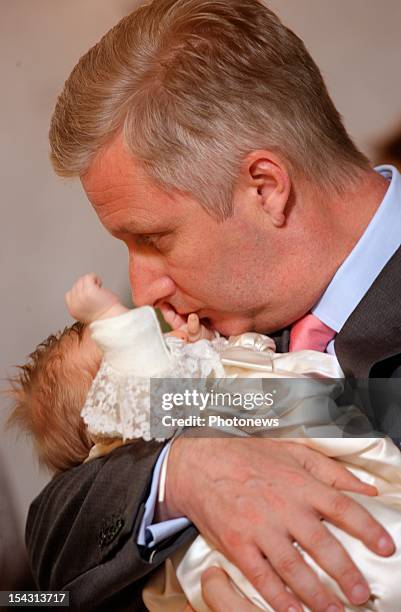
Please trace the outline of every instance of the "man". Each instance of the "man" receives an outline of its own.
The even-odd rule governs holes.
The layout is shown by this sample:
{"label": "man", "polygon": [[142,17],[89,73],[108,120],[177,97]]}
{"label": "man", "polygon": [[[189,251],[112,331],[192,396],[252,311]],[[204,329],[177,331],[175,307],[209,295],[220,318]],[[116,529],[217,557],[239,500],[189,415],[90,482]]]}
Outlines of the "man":
{"label": "man", "polygon": [[[318,69],[298,38],[257,0],[157,0],[125,18],[76,65],[58,102],[50,132],[53,165],[60,176],[78,176],[104,228],[127,245],[134,303],[158,306],[171,326],[178,327],[192,311],[224,336],[251,330],[268,333],[287,329],[311,310],[334,339],[326,349],[336,352],[345,373],[367,377],[378,363],[384,376],[396,375],[401,349],[401,334],[382,333],[396,328],[400,321],[394,304],[396,274],[399,264],[399,215],[393,203],[400,188],[400,177],[390,170],[375,172],[350,140],[331,101]],[[148,574],[195,533],[192,524],[241,569],[275,611],[302,610],[302,603],[314,610],[343,610],[341,600],[319,581],[292,544],[296,541],[332,576],[352,604],[361,606],[369,597],[369,589],[356,564],[327,529],[322,518],[346,530],[379,555],[392,555],[395,546],[386,531],[342,491],[373,492],[329,459],[293,443],[270,440],[193,439],[182,436],[172,443],[167,463],[167,448],[155,443],[138,443],[64,474],[52,481],[31,507],[26,536],[33,569],[40,588],[69,589],[74,603],[85,609],[142,609],[141,590]],[[205,596],[214,610],[250,608],[232,590],[225,576],[212,571],[205,578]],[[168,467],[164,501],[155,504],[161,466]],[[288,350],[288,330],[276,336],[279,349]],[[385,234],[384,248],[371,236]],[[390,422],[375,414],[382,428]]]}

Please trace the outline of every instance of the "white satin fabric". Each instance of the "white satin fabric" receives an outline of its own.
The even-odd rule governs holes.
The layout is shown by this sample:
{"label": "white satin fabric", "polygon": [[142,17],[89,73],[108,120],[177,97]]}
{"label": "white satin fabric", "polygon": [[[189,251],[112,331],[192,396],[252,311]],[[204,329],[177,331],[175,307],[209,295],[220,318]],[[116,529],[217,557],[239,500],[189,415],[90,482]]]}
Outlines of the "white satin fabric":
{"label": "white satin fabric", "polygon": [[[309,395],[307,403],[308,409],[304,410],[297,394],[297,385],[289,390],[287,405],[275,406],[275,412],[280,412],[280,423],[285,419],[286,426],[275,431],[274,436],[279,438],[285,430],[285,437],[298,437],[296,441],[338,460],[362,480],[377,487],[379,495],[374,498],[353,494],[349,494],[370,512],[389,531],[397,546],[395,554],[388,558],[382,558],[370,551],[358,540],[325,521],[327,527],[343,545],[368,581],[373,597],[362,607],[355,607],[349,604],[334,580],[324,572],[306,552],[294,544],[319,577],[342,601],[346,610],[373,610],[377,612],[398,612],[401,608],[401,453],[388,438],[318,438],[309,436],[321,428],[327,434],[324,421],[330,416],[330,431],[334,432],[332,395],[334,386],[341,381],[322,381],[322,385],[314,385],[310,388],[316,395],[316,401]],[[340,378],[343,374],[334,356],[308,351],[280,354],[272,353],[270,347],[256,350],[255,346],[260,340],[255,333],[253,340],[249,338],[232,339],[220,355],[228,376],[265,377],[283,378],[283,385],[289,386],[285,378],[316,376]],[[202,537],[198,535],[177,567],[177,577],[186,597],[197,612],[208,612],[209,608],[202,599],[201,588],[201,575],[208,567],[217,566],[225,570],[239,591],[262,610],[273,611],[238,569]],[[359,414],[355,408],[349,407],[349,414],[355,416]]]}

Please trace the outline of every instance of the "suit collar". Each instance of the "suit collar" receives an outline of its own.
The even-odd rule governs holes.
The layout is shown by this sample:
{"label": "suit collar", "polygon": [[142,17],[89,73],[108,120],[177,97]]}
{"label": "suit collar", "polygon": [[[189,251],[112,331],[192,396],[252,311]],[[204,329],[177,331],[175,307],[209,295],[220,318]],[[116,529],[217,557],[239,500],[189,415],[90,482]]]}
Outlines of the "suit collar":
{"label": "suit collar", "polygon": [[335,340],[335,351],[341,366],[345,374],[359,378],[368,378],[373,365],[401,352],[401,248],[399,248],[383,269],[361,301],[346,322]]}

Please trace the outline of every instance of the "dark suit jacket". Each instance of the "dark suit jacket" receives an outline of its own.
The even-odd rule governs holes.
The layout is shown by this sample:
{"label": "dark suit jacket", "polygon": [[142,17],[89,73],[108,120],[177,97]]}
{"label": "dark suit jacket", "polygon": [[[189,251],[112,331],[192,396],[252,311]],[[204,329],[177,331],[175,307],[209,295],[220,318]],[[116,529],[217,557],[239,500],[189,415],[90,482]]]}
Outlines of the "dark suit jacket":
{"label": "dark suit jacket", "polygon": [[0,448],[0,561],[0,590],[15,590],[27,588],[32,588],[32,580],[30,579],[23,542],[17,520],[17,514],[12,492],[9,483],[6,471],[6,467]]}
{"label": "dark suit jacket", "polygon": [[42,590],[69,590],[72,609],[87,611],[94,610],[116,611],[125,610],[146,610],[141,597],[144,578],[178,548],[196,533],[195,527],[190,527],[155,551],[142,550],[135,544],[144,509],[144,502],[147,498],[153,468],[163,445],[155,442],[138,441],[134,444],[123,446],[106,456],[94,460],[72,469],[54,478],[34,501],[29,510],[26,531],[26,541],[31,565],[38,588]]}
{"label": "dark suit jacket", "polygon": [[[33,573],[39,589],[69,590],[73,605],[77,610],[144,610],[141,593],[145,577],[175,550],[194,535],[195,529],[191,526],[152,552],[137,546],[136,539],[150,485],[152,470],[163,445],[139,441],[134,445],[121,447],[110,455],[84,464],[53,479],[33,503],[29,512],[26,533],[26,540]],[[401,248],[389,262],[336,338],[335,349],[341,365],[347,375],[366,379],[370,376],[391,378],[400,376],[401,364],[401,311],[400,307],[401,283]],[[379,429],[394,437],[394,432],[399,429],[398,405],[394,408],[392,401],[386,406],[370,397],[369,414]],[[289,332],[286,330],[275,338],[281,352],[288,350]]]}

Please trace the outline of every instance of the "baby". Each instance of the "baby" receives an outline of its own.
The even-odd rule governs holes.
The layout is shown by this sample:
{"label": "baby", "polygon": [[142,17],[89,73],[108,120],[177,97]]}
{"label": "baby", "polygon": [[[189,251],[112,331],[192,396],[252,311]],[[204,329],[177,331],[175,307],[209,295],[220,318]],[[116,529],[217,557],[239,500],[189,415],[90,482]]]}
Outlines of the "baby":
{"label": "baby", "polygon": [[[91,434],[80,413],[102,362],[103,351],[93,339],[88,324],[96,320],[110,319],[131,312],[120,303],[117,296],[103,287],[99,278],[92,273],[80,278],[66,295],[66,302],[72,316],[76,318],[77,322],[43,341],[29,356],[28,362],[19,368],[21,373],[11,380],[9,393],[14,407],[8,420],[9,425],[16,425],[31,435],[41,463],[54,473],[59,473],[78,465],[87,459],[93,446],[101,441],[120,444],[120,437],[116,440],[107,436]],[[186,326],[167,335],[191,342],[213,337],[213,333],[200,323],[197,315],[190,315]],[[154,329],[160,329],[151,309],[146,309]],[[148,344],[143,335],[141,339]],[[140,360],[147,357],[144,353]],[[92,455],[97,454],[94,448]]]}
{"label": "baby", "polygon": [[[232,380],[244,377],[254,379],[257,388],[263,378],[281,382],[285,391],[283,400],[276,403],[269,415],[280,418],[280,426],[270,435],[291,437],[343,463],[358,477],[377,488],[379,495],[375,497],[352,495],[385,525],[397,544],[401,544],[401,455],[391,441],[383,438],[338,439],[341,430],[336,421],[336,406],[331,397],[337,393],[342,373],[334,356],[311,351],[276,354],[273,340],[260,334],[249,333],[227,339],[221,338],[200,324],[196,315],[190,316],[186,325],[169,335],[163,337],[153,310],[147,307],[130,311],[122,306],[115,295],[103,288],[96,275],[86,275],[77,282],[66,297],[70,313],[80,321],[57,336],[52,336],[33,353],[19,380],[14,382],[14,393],[17,401],[12,418],[32,431],[43,461],[57,472],[110,451],[116,446],[140,438],[150,439],[149,379],[153,377],[208,378],[219,377]],[[235,566],[210,546],[202,536],[198,536],[189,549],[180,551],[165,568],[158,571],[150,580],[143,595],[146,606],[154,612],[168,609],[168,600],[181,601],[179,609],[184,609],[186,600],[199,612],[208,610],[202,599],[200,585],[201,572],[211,565],[221,565],[242,593],[261,609],[272,610]],[[401,584],[394,578],[401,569],[401,550],[388,559],[376,556],[359,542],[333,525],[327,524],[359,566],[372,588],[374,596],[363,609],[395,612],[401,599]],[[299,550],[323,581],[331,587],[348,610],[352,609],[334,582],[305,551]],[[296,388],[288,385],[288,378],[301,378],[307,386],[310,376],[321,379],[301,397]],[[324,426],[333,437],[315,438]],[[233,435],[249,435],[247,429],[234,431],[228,428]],[[360,415],[356,409],[348,407],[349,418]],[[343,424],[344,411],[338,410],[338,422]],[[166,593],[166,584],[173,585],[174,593]],[[177,574],[178,581],[167,575],[171,571]]]}

